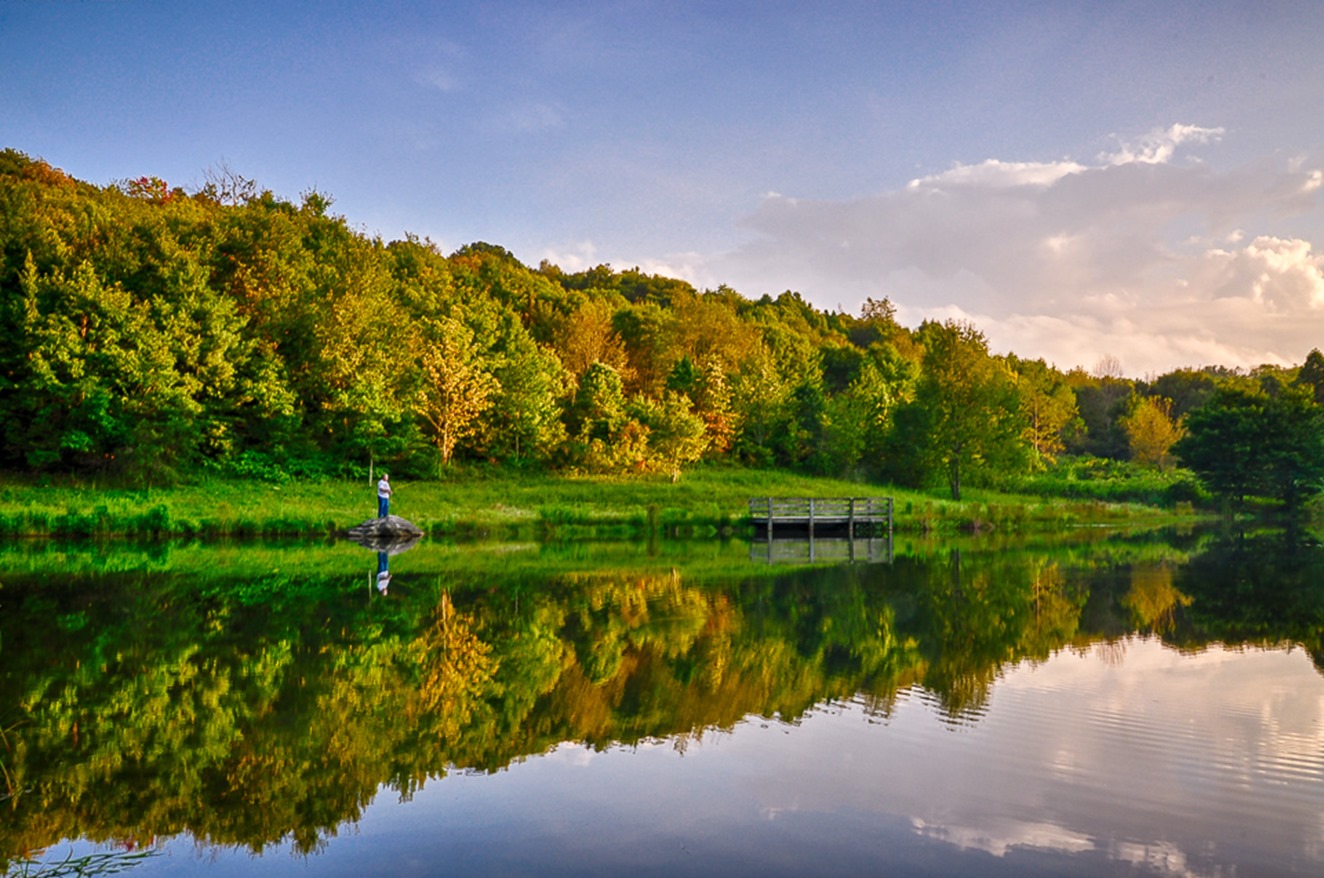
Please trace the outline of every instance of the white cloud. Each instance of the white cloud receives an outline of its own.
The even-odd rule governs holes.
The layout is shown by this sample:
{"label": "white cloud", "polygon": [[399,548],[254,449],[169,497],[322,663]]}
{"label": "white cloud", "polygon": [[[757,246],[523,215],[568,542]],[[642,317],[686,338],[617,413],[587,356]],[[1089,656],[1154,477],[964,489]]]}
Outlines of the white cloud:
{"label": "white cloud", "polygon": [[823,307],[856,311],[867,296],[891,296],[904,318],[960,314],[975,320],[997,349],[1051,360],[1064,368],[1095,363],[1104,353],[1118,356],[1127,374],[1139,375],[1189,365],[1245,366],[1297,362],[1324,337],[1324,257],[1306,236],[1278,231],[1317,210],[1322,172],[1300,157],[1217,170],[1197,161],[1176,161],[1185,148],[1218,140],[1224,130],[1177,124],[1120,146],[1094,163],[985,161],[914,180],[899,189],[845,202],[768,195],[744,224],[755,234],[747,246],[709,262],[706,270],[751,296],[795,288]]}
{"label": "white cloud", "polygon": [[544,260],[558,267],[566,273],[574,273],[586,270],[600,264],[597,258],[597,248],[590,239],[572,244],[563,249],[546,248],[539,255],[539,260]]}
{"label": "white cloud", "polygon": [[[720,282],[707,277],[704,257],[697,253],[677,253],[662,259],[648,259],[613,263],[616,270],[636,269],[646,274],[686,280],[700,288],[712,288]],[[545,248],[538,255],[539,260],[545,260],[568,274],[584,271],[604,263],[597,246],[589,239],[557,248]]]}
{"label": "white cloud", "polygon": [[1299,239],[1281,239],[1270,236],[1260,236],[1246,246],[1236,250],[1213,249],[1207,252],[1206,259],[1209,277],[1204,281],[1216,296],[1223,298],[1248,298],[1271,313],[1309,314],[1324,307],[1324,257],[1314,253],[1310,242]]}
{"label": "white cloud", "polygon": [[1101,159],[1110,165],[1117,165],[1135,163],[1156,164],[1169,162],[1179,146],[1186,142],[1203,143],[1219,140],[1226,131],[1222,128],[1206,128],[1193,125],[1175,124],[1165,130],[1157,129],[1138,139],[1120,144],[1117,152],[1104,154]]}
{"label": "white cloud", "polygon": [[941,188],[945,185],[979,185],[996,188],[1026,185],[1049,185],[1067,175],[1085,170],[1085,166],[1069,161],[1050,163],[1018,162],[1006,162],[990,159],[976,165],[957,165],[945,173],[910,181],[908,188],[917,189],[926,187]]}

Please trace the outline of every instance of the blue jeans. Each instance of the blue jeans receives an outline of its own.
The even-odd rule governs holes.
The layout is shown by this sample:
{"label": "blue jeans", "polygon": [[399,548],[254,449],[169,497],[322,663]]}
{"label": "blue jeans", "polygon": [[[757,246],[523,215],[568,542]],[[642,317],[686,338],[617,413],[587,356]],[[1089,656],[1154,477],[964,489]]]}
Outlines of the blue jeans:
{"label": "blue jeans", "polygon": [[389,497],[383,497],[379,496],[378,511],[378,517],[381,518],[387,517],[389,513]]}

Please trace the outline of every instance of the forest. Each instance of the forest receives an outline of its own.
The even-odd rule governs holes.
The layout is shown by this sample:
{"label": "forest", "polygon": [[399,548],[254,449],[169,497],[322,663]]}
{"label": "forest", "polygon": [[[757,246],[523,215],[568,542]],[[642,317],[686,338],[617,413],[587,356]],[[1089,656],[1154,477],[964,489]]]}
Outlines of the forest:
{"label": "forest", "polygon": [[1260,498],[1293,508],[1324,487],[1324,356],[1313,350],[1298,367],[1192,368],[1132,380],[1108,357],[1088,371],[993,352],[980,329],[960,320],[901,326],[890,298],[869,299],[858,315],[819,310],[794,291],[751,298],[725,286],[701,290],[682,280],[606,265],[571,273],[546,262],[532,268],[498,245],[476,242],[448,254],[417,235],[387,242],[359,231],[317,190],[288,201],[222,165],[192,192],[150,175],[100,186],[75,179],[42,160],[8,148],[0,158],[0,470],[159,485],[207,474],[245,478],[359,476],[373,467],[423,479],[460,464],[584,473],[663,473],[675,479],[698,461],[765,467],[946,491],[959,501],[963,486],[1089,495],[1090,486],[1125,477],[1146,486],[1145,499],[1166,502]]}

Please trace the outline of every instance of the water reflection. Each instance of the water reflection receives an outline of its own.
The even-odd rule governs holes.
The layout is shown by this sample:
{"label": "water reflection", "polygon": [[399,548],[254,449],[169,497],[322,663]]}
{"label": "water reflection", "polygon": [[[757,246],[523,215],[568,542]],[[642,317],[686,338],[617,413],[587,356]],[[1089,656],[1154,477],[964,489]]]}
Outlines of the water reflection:
{"label": "water reflection", "polygon": [[375,571],[371,579],[371,585],[379,595],[386,596],[391,583],[390,562],[391,556],[401,554],[415,547],[422,540],[420,535],[402,535],[394,532],[376,533],[362,533],[352,532],[346,537],[349,541],[376,552],[377,561]]}
{"label": "water reflection", "polygon": [[379,593],[385,595],[390,584],[389,559],[388,553],[380,550],[377,554],[378,562],[375,580],[375,584]]}
{"label": "water reflection", "polygon": [[[5,815],[0,824],[0,854],[17,859],[71,837],[100,842],[189,834],[206,845],[332,853],[342,826],[438,783],[459,791],[468,772],[491,780],[483,789],[512,789],[561,763],[550,752],[613,765],[602,788],[543,788],[528,807],[557,803],[577,826],[616,824],[634,809],[653,815],[652,848],[667,836],[667,797],[692,810],[698,795],[712,824],[767,843],[778,859],[708,839],[708,853],[738,874],[751,861],[787,874],[805,858],[742,817],[751,808],[814,851],[831,835],[865,861],[879,838],[912,839],[1027,866],[1026,851],[1072,858],[1073,871],[1126,863],[1212,875],[1225,866],[1267,873],[1318,862],[1321,779],[1320,677],[1295,665],[1257,664],[1229,648],[1270,647],[1275,661],[1304,646],[1318,667],[1324,619],[1324,560],[1318,547],[1267,536],[1214,541],[1077,543],[1056,551],[960,549],[899,554],[892,565],[750,569],[745,546],[687,547],[677,556],[592,557],[583,547],[523,546],[517,552],[421,546],[402,557],[379,549],[372,564],[360,549],[179,550],[169,560],[105,560],[105,572],[89,573],[87,560],[27,559],[0,575],[0,698]],[[362,602],[362,566],[408,584],[388,601]],[[681,791],[641,767],[658,744],[694,787]],[[1270,842],[1237,842],[1226,815],[1276,814],[1254,830]],[[889,861],[935,854],[888,847]],[[1204,851],[1190,841],[1202,835],[1222,840]]]}
{"label": "water reflection", "polygon": [[752,561],[771,564],[862,563],[890,563],[893,559],[893,541],[891,537],[822,538],[811,535],[803,539],[780,538],[755,540],[750,543],[749,556]]}

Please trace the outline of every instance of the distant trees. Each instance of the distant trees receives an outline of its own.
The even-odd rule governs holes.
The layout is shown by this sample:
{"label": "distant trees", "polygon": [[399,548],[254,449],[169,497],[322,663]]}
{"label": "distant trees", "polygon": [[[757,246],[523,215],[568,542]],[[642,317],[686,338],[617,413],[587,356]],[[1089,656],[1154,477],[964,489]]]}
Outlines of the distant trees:
{"label": "distant trees", "polygon": [[[1080,369],[1073,369],[1065,378],[1075,394],[1079,421],[1078,427],[1065,433],[1064,451],[1074,454],[1085,454],[1120,460],[1126,459],[1128,454],[1127,439],[1120,420],[1127,410],[1127,402],[1134,390],[1134,384],[1119,375],[1108,373],[1089,374]],[[1106,361],[1101,366],[1112,369],[1112,364]]]}

